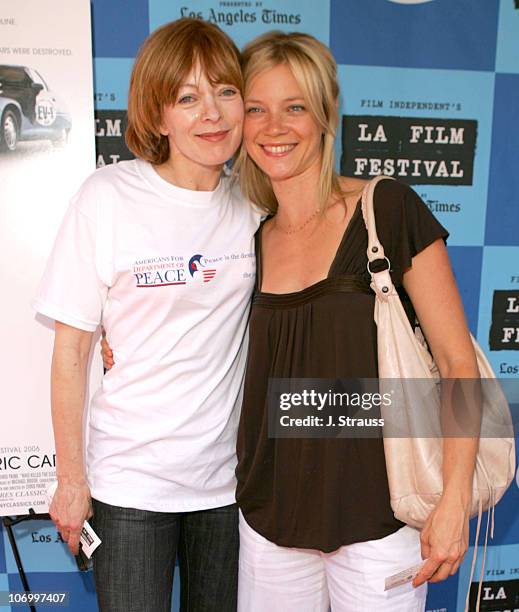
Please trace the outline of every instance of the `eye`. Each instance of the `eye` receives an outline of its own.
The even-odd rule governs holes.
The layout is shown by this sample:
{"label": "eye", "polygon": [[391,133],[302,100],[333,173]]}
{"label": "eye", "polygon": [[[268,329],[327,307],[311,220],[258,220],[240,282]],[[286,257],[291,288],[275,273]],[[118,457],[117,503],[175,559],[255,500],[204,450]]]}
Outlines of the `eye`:
{"label": "eye", "polygon": [[303,105],[299,104],[294,104],[289,106],[289,111],[294,112],[301,112],[305,110],[305,108]]}
{"label": "eye", "polygon": [[219,94],[225,97],[231,97],[237,94],[238,92],[235,88],[231,87],[225,87]]}
{"label": "eye", "polygon": [[195,101],[195,100],[194,96],[190,95],[184,95],[179,99],[177,103],[180,104],[188,104]]}
{"label": "eye", "polygon": [[249,114],[261,113],[262,111],[262,109],[258,107],[255,106],[251,106],[246,108],[246,113]]}

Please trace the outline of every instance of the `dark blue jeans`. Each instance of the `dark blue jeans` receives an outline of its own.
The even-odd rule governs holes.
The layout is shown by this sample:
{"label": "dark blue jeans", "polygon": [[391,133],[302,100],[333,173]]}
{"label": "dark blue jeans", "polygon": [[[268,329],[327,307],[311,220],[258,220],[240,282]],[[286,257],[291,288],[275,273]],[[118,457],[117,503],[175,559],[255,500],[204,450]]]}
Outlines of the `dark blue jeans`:
{"label": "dark blue jeans", "polygon": [[238,532],[238,513],[236,504],[207,510],[181,513],[164,513],[112,506],[93,499],[94,516],[91,523],[103,542],[93,555],[94,575],[100,612],[170,612],[175,559],[179,559],[182,612],[236,612],[239,537]]}

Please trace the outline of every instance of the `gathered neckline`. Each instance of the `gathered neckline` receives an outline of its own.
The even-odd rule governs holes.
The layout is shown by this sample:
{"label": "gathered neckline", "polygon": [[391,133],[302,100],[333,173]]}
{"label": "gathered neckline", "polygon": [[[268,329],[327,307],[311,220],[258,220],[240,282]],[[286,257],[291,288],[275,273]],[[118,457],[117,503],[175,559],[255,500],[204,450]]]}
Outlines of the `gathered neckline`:
{"label": "gathered neckline", "polygon": [[[344,230],[343,234],[328,270],[326,277],[307,286],[297,291],[285,293],[274,293],[261,291],[262,277],[262,233],[264,221],[258,230],[257,247],[257,289],[254,296],[263,296],[267,298],[286,297],[290,298],[295,296],[299,296],[306,292],[315,290],[320,288],[322,284],[334,277],[330,276],[340,253],[345,243],[350,232],[351,228],[361,212],[361,197],[357,202],[355,209],[349,221]],[[350,276],[360,276],[358,275],[347,275]]]}

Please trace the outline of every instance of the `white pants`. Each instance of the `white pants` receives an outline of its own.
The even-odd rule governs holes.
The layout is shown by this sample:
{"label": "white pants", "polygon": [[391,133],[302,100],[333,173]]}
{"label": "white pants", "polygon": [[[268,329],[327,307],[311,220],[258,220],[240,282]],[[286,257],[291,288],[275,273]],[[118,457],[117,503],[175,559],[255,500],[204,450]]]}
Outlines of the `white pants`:
{"label": "white pants", "polygon": [[331,604],[332,612],[422,612],[425,608],[427,585],[414,589],[409,583],[384,592],[385,578],[421,562],[419,531],[407,526],[384,538],[345,546],[331,553],[324,553],[317,550],[281,547],[262,537],[248,525],[240,512],[240,548],[238,602],[238,612],[326,612]]}

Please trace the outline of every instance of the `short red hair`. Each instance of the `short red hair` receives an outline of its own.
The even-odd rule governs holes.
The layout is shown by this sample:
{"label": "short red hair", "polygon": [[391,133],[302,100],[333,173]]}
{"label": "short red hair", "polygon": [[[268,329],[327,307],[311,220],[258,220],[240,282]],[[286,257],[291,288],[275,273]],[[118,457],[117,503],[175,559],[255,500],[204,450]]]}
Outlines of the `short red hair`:
{"label": "short red hair", "polygon": [[243,91],[243,84],[240,66],[240,52],[230,37],[215,25],[199,19],[183,18],[164,25],[155,31],[146,39],[137,56],[133,68],[130,81],[128,103],[128,123],[126,131],[126,142],[129,148],[137,157],[156,164],[164,163],[170,157],[168,138],[160,134],[160,125],[164,106],[175,102],[180,87],[195,65],[199,64],[211,83],[227,83]]}

